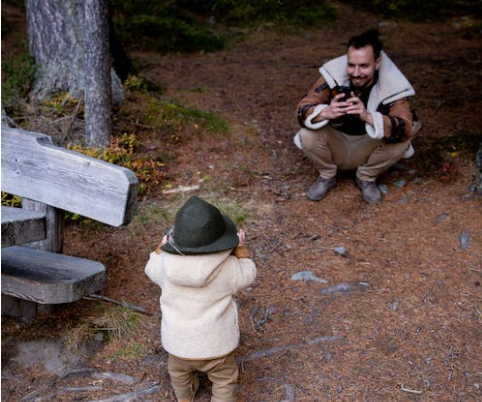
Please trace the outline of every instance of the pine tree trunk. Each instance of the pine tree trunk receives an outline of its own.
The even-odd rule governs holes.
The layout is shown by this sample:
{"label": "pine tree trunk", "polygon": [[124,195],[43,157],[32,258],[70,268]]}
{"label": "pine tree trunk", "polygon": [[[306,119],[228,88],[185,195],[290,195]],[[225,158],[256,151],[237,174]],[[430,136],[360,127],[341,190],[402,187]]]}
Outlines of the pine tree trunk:
{"label": "pine tree trunk", "polygon": [[87,143],[94,145],[98,145],[105,146],[109,144],[111,131],[111,58],[109,47],[108,0],[85,0],[84,6],[85,28],[85,43],[90,45],[86,46],[85,59],[85,67],[84,72],[86,81],[85,102],[85,134]]}
{"label": "pine tree trunk", "polygon": [[57,92],[68,92],[78,100],[85,96],[86,140],[89,144],[105,145],[109,143],[111,132],[111,103],[120,104],[124,96],[121,82],[112,68],[109,45],[109,31],[108,0],[64,0],[60,1],[44,0],[25,0],[30,51],[35,60],[38,70],[32,93],[35,98],[42,100]]}
{"label": "pine tree trunk", "polygon": [[84,81],[84,60],[83,19],[83,0],[56,1],[46,0],[25,0],[30,52],[35,59],[38,70],[33,89],[33,95],[40,100],[44,99],[57,92],[69,92],[78,99],[82,96],[85,86]]}

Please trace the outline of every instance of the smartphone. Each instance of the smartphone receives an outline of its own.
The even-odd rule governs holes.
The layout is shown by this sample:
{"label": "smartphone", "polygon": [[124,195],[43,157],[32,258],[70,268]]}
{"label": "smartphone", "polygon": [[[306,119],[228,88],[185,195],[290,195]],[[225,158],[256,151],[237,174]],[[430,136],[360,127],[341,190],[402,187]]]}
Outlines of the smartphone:
{"label": "smartphone", "polygon": [[337,86],[337,90],[338,94],[342,93],[345,95],[344,97],[339,100],[341,101],[345,101],[352,97],[351,93],[352,91],[352,89],[350,87],[346,86]]}

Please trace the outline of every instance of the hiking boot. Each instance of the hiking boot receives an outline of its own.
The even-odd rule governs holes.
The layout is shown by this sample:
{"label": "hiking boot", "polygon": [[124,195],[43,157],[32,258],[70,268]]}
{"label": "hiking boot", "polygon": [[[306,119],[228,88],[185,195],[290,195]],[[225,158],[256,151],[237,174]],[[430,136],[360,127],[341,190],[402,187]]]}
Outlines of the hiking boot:
{"label": "hiking boot", "polygon": [[364,200],[368,203],[375,204],[380,202],[382,198],[381,192],[374,181],[362,181],[357,178],[356,181],[357,186],[361,189]]}
{"label": "hiking boot", "polygon": [[313,201],[319,201],[323,199],[331,188],[333,188],[335,184],[335,178],[325,179],[319,176],[316,181],[312,184],[307,193],[307,198]]}

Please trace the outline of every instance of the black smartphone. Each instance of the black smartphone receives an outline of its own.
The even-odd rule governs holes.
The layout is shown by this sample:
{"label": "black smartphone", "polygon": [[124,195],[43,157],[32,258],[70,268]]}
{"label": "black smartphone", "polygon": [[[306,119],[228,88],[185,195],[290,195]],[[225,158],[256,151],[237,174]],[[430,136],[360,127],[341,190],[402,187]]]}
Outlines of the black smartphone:
{"label": "black smartphone", "polygon": [[352,97],[351,94],[352,90],[350,87],[346,86],[337,86],[337,88],[338,94],[343,93],[345,96],[339,100],[344,101]]}

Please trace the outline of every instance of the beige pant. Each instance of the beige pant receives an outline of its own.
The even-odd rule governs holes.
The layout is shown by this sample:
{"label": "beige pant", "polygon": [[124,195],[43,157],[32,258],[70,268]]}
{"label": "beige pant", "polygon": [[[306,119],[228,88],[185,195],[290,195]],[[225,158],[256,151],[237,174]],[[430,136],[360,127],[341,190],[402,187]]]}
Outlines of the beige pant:
{"label": "beige pant", "polygon": [[170,375],[175,394],[178,400],[190,400],[191,396],[190,386],[196,371],[205,372],[212,383],[212,395],[211,402],[235,402],[236,399],[235,394],[238,376],[239,371],[235,361],[234,352],[219,358],[208,360],[190,360],[182,359],[173,355],[169,355],[168,362],[168,371]]}
{"label": "beige pant", "polygon": [[369,135],[351,136],[335,130],[328,125],[318,130],[314,131],[302,128],[299,133],[303,152],[313,163],[316,169],[320,172],[320,176],[326,179],[334,178],[338,170],[356,170],[357,178],[364,181],[375,181],[378,175],[384,172],[403,157],[410,144],[410,140],[400,143],[389,143],[383,140],[373,139]]}

